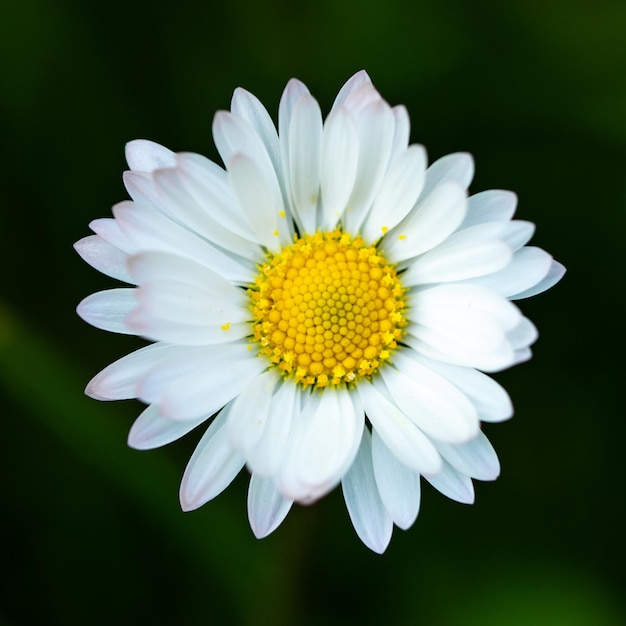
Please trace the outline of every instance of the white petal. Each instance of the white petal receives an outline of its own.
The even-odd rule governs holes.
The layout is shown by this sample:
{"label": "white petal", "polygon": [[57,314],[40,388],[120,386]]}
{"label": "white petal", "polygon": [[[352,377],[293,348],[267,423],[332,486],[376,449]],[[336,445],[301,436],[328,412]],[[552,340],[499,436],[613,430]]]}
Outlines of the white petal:
{"label": "white petal", "polygon": [[163,204],[162,194],[157,188],[152,172],[130,171],[123,172],[123,181],[126,189],[133,201],[144,204],[148,204],[156,208],[161,208]]}
{"label": "white petal", "polygon": [[526,246],[515,252],[510,264],[501,270],[493,274],[472,279],[471,283],[494,291],[507,298],[517,298],[517,294],[523,293],[537,285],[548,275],[552,262],[552,257],[546,252],[539,248],[531,246]]}
{"label": "white petal", "polygon": [[443,282],[459,281],[492,273],[502,269],[510,263],[513,255],[512,248],[502,241],[472,232],[474,228],[460,231],[452,235],[438,246],[422,255],[411,263],[408,269],[402,276],[403,285],[407,286]]}
{"label": "white petal", "polygon": [[[199,155],[176,154],[175,167],[158,169],[150,173],[129,171],[124,173],[124,183],[131,198],[139,204],[148,206],[164,214],[177,223],[209,240],[213,240],[220,235],[220,244],[227,235],[235,236],[228,230],[223,228],[222,224],[232,210],[230,206],[225,210],[226,218],[218,220],[212,218],[212,212],[216,210],[211,205],[199,207],[200,200],[192,192],[188,172],[181,167],[181,163],[196,155],[200,159]],[[218,165],[213,164],[206,185],[212,187],[216,186],[225,173]],[[212,229],[213,225],[217,231],[217,236]],[[229,247],[225,243],[222,247]],[[232,192],[229,197],[232,201]],[[208,173],[204,172],[206,178]]]}
{"label": "white petal", "polygon": [[141,285],[137,292],[137,300],[140,306],[127,317],[126,323],[136,334],[160,340],[187,345],[200,345],[206,343],[220,343],[248,335],[250,331],[248,323],[250,314],[245,293],[211,270],[189,259],[165,252],[148,252],[134,257],[129,261],[131,274]]}
{"label": "white petal", "polygon": [[429,476],[424,476],[429,483],[444,495],[451,499],[464,504],[473,504],[475,495],[474,489],[471,479],[467,476],[459,472],[446,462],[444,462],[442,470],[437,474]]}
{"label": "white petal", "polygon": [[90,265],[104,274],[121,281],[132,284],[133,281],[129,274],[127,266],[128,254],[104,240],[98,235],[93,235],[82,238],[74,244],[74,248],[81,257]]}
{"label": "white petal", "polygon": [[403,342],[419,354],[434,360],[470,368],[475,368],[487,372],[497,372],[515,365],[516,359],[514,351],[504,335],[499,336],[500,343],[496,347],[492,344],[487,351],[478,350],[459,342],[457,338],[452,338],[430,328],[417,325],[413,328],[408,327],[407,331],[414,334],[408,334],[403,337]]}
{"label": "white petal", "polygon": [[528,242],[532,237],[535,231],[535,225],[531,222],[520,220],[514,220],[505,224],[505,228],[502,236],[503,240],[511,246],[514,250],[518,250]]}
{"label": "white petal", "polygon": [[[178,378],[172,382],[160,393],[159,404],[161,413],[165,416],[182,420],[193,419],[202,414],[212,414],[238,395],[243,387],[253,378],[262,372],[266,365],[261,359],[251,359],[246,361],[225,364],[226,371],[206,368],[194,373],[185,379]],[[140,399],[144,397],[144,391],[140,387]],[[236,378],[232,373],[237,372]],[[223,347],[219,345],[211,348]]]}
{"label": "white petal", "polygon": [[147,140],[134,140],[126,143],[126,159],[131,170],[150,172],[160,168],[173,167],[175,162],[175,153],[168,149],[154,142]]}
{"label": "white petal", "polygon": [[320,179],[322,204],[322,229],[333,230],[346,207],[352,193],[357,172],[359,141],[355,125],[351,117],[343,106],[332,111],[326,120],[323,129]]}
{"label": "white petal", "polygon": [[306,233],[314,233],[316,229],[316,211],[320,193],[320,176],[322,133],[322,117],[318,102],[309,94],[304,94],[299,99],[294,107],[291,119],[289,134],[289,156],[290,184],[294,210]]}
{"label": "white petal", "polygon": [[[143,401],[150,404],[159,402],[166,388],[173,382],[180,379],[187,379],[195,376],[205,368],[219,371],[225,369],[225,362],[232,373],[230,362],[237,361],[246,356],[245,347],[242,341],[227,345],[211,346],[169,346],[163,342],[154,346],[164,346],[164,354],[161,358],[153,360],[152,367],[147,367],[139,381],[138,390]],[[209,412],[200,412],[195,415],[216,413],[217,409]],[[223,402],[218,408],[222,408],[227,402]],[[132,354],[141,356],[141,351]],[[253,351],[249,355],[253,359]]]}
{"label": "white petal", "polygon": [[156,405],[150,405],[137,417],[130,430],[128,440],[128,446],[140,450],[145,450],[157,448],[173,442],[186,434],[210,417],[210,415],[202,416],[194,420],[183,421],[173,420],[162,416]]}
{"label": "white petal", "polygon": [[248,452],[258,444],[266,426],[275,388],[279,381],[280,376],[274,369],[270,369],[251,380],[233,402],[229,412],[228,428],[229,438],[232,446],[247,457]]}
{"label": "white petal", "polygon": [[488,222],[499,221],[507,221],[511,219],[515,212],[517,205],[517,198],[516,194],[510,191],[502,190],[487,190],[474,195],[470,196],[468,204],[468,211],[465,219],[461,227],[464,229],[476,225]]}
{"label": "white petal", "polygon": [[173,217],[188,228],[215,244],[238,253],[252,242],[258,243],[251,228],[247,224],[231,188],[226,173],[221,167],[198,155],[186,154],[177,156],[177,169],[158,170],[154,175],[157,187],[161,191],[165,209]]}
{"label": "white petal", "polygon": [[426,153],[423,147],[419,145],[412,145],[396,158],[387,172],[371,209],[363,225],[362,234],[366,241],[375,241],[405,218],[414,205],[421,191],[424,181],[426,166]]}
{"label": "white petal", "polygon": [[231,112],[247,121],[254,129],[257,134],[262,140],[267,149],[269,154],[273,153],[278,155],[278,136],[274,124],[268,111],[256,96],[243,88],[236,88],[233,93],[231,104]]}
{"label": "white petal", "polygon": [[[306,85],[297,79],[292,78],[288,82],[281,96],[279,107],[279,136],[282,146],[282,141],[284,134],[288,137],[293,110],[300,97],[310,93]],[[288,158],[283,153],[283,162],[288,162]],[[287,140],[287,148],[289,143]]]}
{"label": "white petal", "polygon": [[[123,202],[113,207],[113,211],[122,229],[140,251],[158,251],[169,252],[190,258],[219,273],[227,279],[245,285],[254,274],[252,269],[236,261],[194,234],[180,226],[158,211],[137,203]],[[254,258],[254,251],[259,248],[248,242],[247,246],[249,258]]]}
{"label": "white petal", "polygon": [[[263,143],[250,124],[242,118],[227,112],[220,112],[214,117],[213,132],[216,146],[225,164],[230,168],[232,163],[240,161],[236,155],[242,155],[254,164],[255,174],[255,181],[259,176],[263,182],[264,193],[268,193],[271,199],[269,203],[274,209],[276,214],[283,210],[283,198],[277,172]],[[234,189],[241,203],[242,189]],[[289,241],[289,232],[283,233],[285,241]]]}
{"label": "white petal", "polygon": [[420,476],[401,463],[383,441],[375,430],[372,435],[372,455],[374,472],[379,494],[386,509],[395,524],[402,529],[408,529],[415,521],[419,511],[421,495],[420,484]]}
{"label": "white petal", "polygon": [[370,81],[363,81],[353,88],[341,104],[354,115],[359,115],[366,109],[372,105],[378,105],[382,103],[386,104],[379,93]]}
{"label": "white petal", "polygon": [[132,253],[136,250],[136,246],[122,230],[118,222],[112,218],[98,218],[90,222],[89,226],[94,233],[113,246],[127,253]]}
{"label": "white petal", "polygon": [[[175,319],[183,316],[188,323],[210,323],[241,322],[250,320],[250,314],[247,310],[246,293],[207,268],[196,265],[199,269],[198,273],[205,278],[204,284],[188,282],[185,274],[180,273],[175,277],[168,277],[147,279],[143,278],[137,294],[140,302],[154,305],[159,308],[163,317]],[[136,268],[151,262],[146,257],[166,259],[168,258],[190,268],[194,265],[191,261],[165,253],[149,253],[132,258],[138,262],[130,266]],[[169,313],[168,307],[172,307],[177,312],[179,308],[181,312]],[[137,276],[141,271],[136,271]]]}
{"label": "white petal", "polygon": [[514,357],[512,365],[516,365],[528,361],[532,356],[532,352],[530,348],[522,348],[514,351]]}
{"label": "white petal", "polygon": [[195,199],[196,203],[188,203],[185,219],[186,223],[208,239],[230,249],[231,246],[224,243],[224,230],[230,231],[230,237],[235,236],[256,242],[253,230],[251,229],[246,216],[241,209],[230,185],[226,171],[205,157],[191,153],[177,154],[177,163],[179,175],[179,181]]}
{"label": "white petal", "polygon": [[514,299],[521,299],[531,297],[549,289],[562,279],[567,269],[557,261],[552,261],[549,271],[545,278],[533,286],[511,296]]}
{"label": "white petal", "polygon": [[392,402],[388,401],[376,387],[381,383],[372,384],[365,380],[360,382],[357,388],[366,416],[370,420],[375,431],[398,459],[402,463],[414,472],[435,473],[441,468],[441,459],[430,439]]}
{"label": "white petal", "polygon": [[229,179],[242,208],[258,241],[270,250],[276,251],[289,240],[289,231],[284,228],[281,234],[278,228],[279,214],[283,209],[282,204],[277,204],[266,179],[253,160],[242,154],[235,154],[228,163]]}
{"label": "white petal", "polygon": [[95,293],[83,299],[77,308],[78,315],[88,323],[100,329],[123,334],[136,334],[126,323],[126,318],[130,311],[138,306],[135,295],[136,289],[132,288],[118,288]]}
{"label": "white petal", "polygon": [[296,413],[300,414],[300,389],[291,381],[284,381],[273,396],[266,423],[260,438],[255,447],[246,454],[247,462],[253,473],[263,476],[274,476],[282,464],[289,449],[291,427]]}
{"label": "white petal", "polygon": [[393,400],[404,414],[428,435],[442,441],[457,443],[467,441],[476,435],[479,428],[479,424],[475,407],[466,396],[444,378],[417,361],[405,355],[401,350],[394,354],[394,367],[381,368],[381,375]]}
{"label": "white petal", "polygon": [[232,481],[242,468],[244,464],[244,459],[240,454],[232,450],[229,445],[225,427],[228,409],[226,408],[218,414],[201,439],[192,455],[184,473],[180,488],[180,501],[183,511],[189,511],[198,508],[221,493]]}
{"label": "white petal", "polygon": [[294,434],[291,440],[291,447],[278,477],[278,486],[284,496],[295,501],[310,502],[323,496],[338,484],[342,476],[351,464],[357,451],[363,429],[364,417],[362,412],[356,410],[346,389],[326,389],[320,397],[312,395],[306,398],[306,405],[301,415],[294,416]]}
{"label": "white petal", "polygon": [[404,153],[409,144],[410,134],[410,121],[408,112],[405,106],[400,105],[392,107],[392,112],[394,116],[395,125],[394,132],[394,137],[391,152],[390,163],[392,164],[396,157]]}
{"label": "white petal", "polygon": [[252,126],[262,142],[270,158],[279,180],[285,198],[286,198],[284,176],[282,169],[279,140],[276,128],[270,115],[258,98],[246,90],[238,87],[234,92],[231,102],[231,111],[235,114],[242,118]]}
{"label": "white petal", "polygon": [[391,538],[393,527],[392,519],[387,512],[380,497],[376,483],[372,462],[371,436],[366,428],[361,440],[358,453],[350,469],[342,480],[342,490],[350,518],[357,534],[366,546],[376,553],[381,554],[385,551]]}
{"label": "white petal", "polygon": [[481,431],[477,437],[464,444],[453,445],[437,443],[437,447],[444,458],[457,470],[463,474],[479,480],[488,481],[495,480],[500,474],[500,465],[496,452],[486,436]]}
{"label": "white petal", "polygon": [[148,283],[143,283],[136,291],[136,297],[140,304],[149,315],[162,319],[175,321],[186,324],[226,326],[232,324],[247,322],[250,318],[250,312],[237,301],[240,294],[236,294],[236,298],[232,298],[228,292],[220,297],[211,289],[203,289],[197,286],[173,280],[156,280]]}
{"label": "white petal", "polygon": [[209,346],[228,343],[250,336],[250,327],[248,323],[230,324],[228,322],[222,325],[194,324],[185,323],[177,320],[166,319],[159,317],[145,307],[140,307],[133,310],[126,318],[126,325],[137,335],[150,340],[177,344],[181,346],[198,347]]}
{"label": "white petal", "polygon": [[387,257],[392,262],[399,262],[414,257],[427,251],[444,241],[450,234],[456,230],[464,218],[467,206],[467,199],[465,190],[455,182],[447,182],[437,187],[430,195],[419,201],[416,209],[395,228],[384,237],[381,246]]}
{"label": "white petal", "polygon": [[[160,208],[174,221],[182,226],[186,232],[194,234],[196,239],[207,246],[207,240],[213,243],[213,247],[218,246],[244,258],[256,261],[259,257],[257,241],[252,241],[241,236],[232,230],[222,225],[222,220],[216,219],[210,219],[210,212],[204,207],[199,205],[194,194],[198,191],[193,187],[192,179],[175,168],[165,170],[157,170],[153,175],[160,198]],[[238,210],[236,206],[224,212],[228,213]],[[180,238],[180,225],[176,232]]]}
{"label": "white petal", "polygon": [[513,407],[510,397],[504,388],[487,375],[472,368],[453,365],[421,356],[413,356],[428,367],[436,371],[447,379],[464,393],[474,404],[482,421],[493,422],[499,422],[510,418],[513,414]]}
{"label": "white petal", "polygon": [[[291,121],[295,105],[302,96],[309,93],[307,87],[300,81],[296,79],[291,79],[287,84],[280,99],[279,108],[278,120],[280,151],[283,175],[285,181],[286,195],[287,199],[291,197],[291,190],[289,178],[288,165],[290,162],[290,135]],[[303,231],[303,225],[299,222],[297,214],[293,216],[298,223],[298,227]]]}
{"label": "white petal", "polygon": [[515,328],[507,333],[507,337],[514,349],[519,350],[526,349],[536,341],[538,337],[538,331],[534,324],[527,318],[523,317]]}
{"label": "white petal", "polygon": [[245,342],[213,345],[202,349],[196,348],[188,354],[171,358],[149,372],[139,385],[139,398],[148,403],[158,403],[162,414],[167,417],[184,420],[193,419],[202,414],[212,414],[238,395],[249,382],[267,368],[266,360],[254,355],[253,351],[248,351],[249,346]]}
{"label": "white petal", "polygon": [[86,395],[99,400],[115,400],[128,399],[137,397],[137,384],[151,369],[175,355],[179,355],[184,359],[190,349],[158,343],[142,348],[125,356],[106,367],[89,382],[85,391]]}
{"label": "white petal", "polygon": [[343,104],[353,91],[365,84],[371,85],[371,79],[365,70],[360,70],[347,80],[338,93],[333,105],[332,110],[334,110]]}
{"label": "white petal", "polygon": [[274,167],[265,146],[250,124],[243,118],[221,110],[215,116],[213,124],[213,132],[215,144],[223,161],[227,166],[236,154],[242,154],[253,161],[268,185],[273,196],[273,203],[282,204],[282,196]]}
{"label": "white petal", "polygon": [[380,99],[370,103],[354,117],[359,139],[359,152],[357,172],[354,187],[346,210],[342,217],[341,221],[346,231],[350,233],[355,233],[359,231],[377,193],[388,166],[394,134],[394,118],[390,108],[385,102]]}
{"label": "white petal", "polygon": [[[509,366],[512,358],[512,348],[505,333],[515,327],[521,318],[521,313],[504,298],[485,289],[467,284],[445,284],[420,290],[410,295],[411,304],[410,318],[417,323],[406,328],[406,332],[420,341],[419,347],[406,338],[405,342],[427,356],[438,358],[445,354],[443,360],[452,363],[491,371]],[[433,353],[424,350],[422,344],[432,347]]]}
{"label": "white petal", "polygon": [[429,195],[439,186],[449,182],[454,182],[464,189],[468,188],[473,178],[474,172],[474,161],[471,154],[461,152],[447,155],[434,162],[428,169],[426,173],[426,180],[422,193],[422,197],[425,198]]}
{"label": "white petal", "polygon": [[249,523],[256,538],[262,538],[267,536],[277,529],[287,515],[292,505],[292,501],[285,499],[278,490],[271,479],[263,478],[253,474],[250,479],[247,502]]}
{"label": "white petal", "polygon": [[134,250],[156,250],[169,248],[173,251],[180,249],[183,254],[192,244],[194,237],[187,231],[173,221],[152,205],[142,202],[123,201],[113,206],[113,214],[117,223],[124,234],[132,243]]}
{"label": "white petal", "polygon": [[[149,251],[131,257],[129,261],[129,269],[132,277],[139,283],[154,283],[158,281],[178,282],[206,291],[216,298],[220,298],[233,306],[246,307],[248,303],[247,296],[243,290],[233,285],[231,281],[225,278],[215,270],[193,260],[174,253],[157,251]],[[251,282],[253,275],[247,277],[247,283]]]}

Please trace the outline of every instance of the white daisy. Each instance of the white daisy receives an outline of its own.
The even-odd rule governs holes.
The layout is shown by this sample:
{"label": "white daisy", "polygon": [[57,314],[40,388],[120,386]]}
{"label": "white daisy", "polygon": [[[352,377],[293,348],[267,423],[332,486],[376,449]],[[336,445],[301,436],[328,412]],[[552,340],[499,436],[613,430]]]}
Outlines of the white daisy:
{"label": "white daisy", "polygon": [[511,301],[544,291],[560,279],[565,269],[540,248],[525,246],[535,230],[532,223],[512,220],[517,197],[509,191],[489,190],[467,198],[474,166],[470,154],[451,154],[428,166],[423,146],[409,144],[409,120],[405,107],[391,107],[381,98],[365,72],[359,72],[342,87],[327,118],[302,82],[290,80],[279,104],[278,133],[267,111],[251,93],[236,89],[230,111],[217,113],[213,134],[226,170],[198,154],[176,153],[149,141],[129,142],[124,182],[132,200],[113,206],[113,218],[92,221],[93,234],[75,244],[80,255],[98,270],[133,286],[92,294],[77,307],[80,316],[94,326],[109,331],[142,336],[155,342],[109,365],[90,382],[85,393],[101,401],[137,398],[148,405],[131,428],[128,444],[137,449],[156,448],[177,439],[205,421],[211,421],[186,467],[179,495],[183,510],[196,509],[223,491],[245,465],[251,473],[248,496],[249,519],[255,536],[266,536],[278,527],[294,502],[311,503],[341,484],[349,515],[360,539],[379,554],[389,543],[394,524],[406,530],[418,517],[421,475],[450,499],[473,502],[472,478],[492,481],[499,473],[498,457],[480,429],[480,421],[497,422],[512,416],[511,401],[502,387],[486,375],[528,359],[538,331]]}

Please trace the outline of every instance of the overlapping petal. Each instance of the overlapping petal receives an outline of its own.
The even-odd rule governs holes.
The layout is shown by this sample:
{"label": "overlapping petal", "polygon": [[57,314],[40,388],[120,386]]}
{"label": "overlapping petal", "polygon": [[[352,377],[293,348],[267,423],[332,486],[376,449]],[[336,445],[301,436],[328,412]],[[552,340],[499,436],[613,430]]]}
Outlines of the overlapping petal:
{"label": "overlapping petal", "polygon": [[366,546],[378,554],[384,552],[391,538],[393,527],[393,520],[387,511],[379,494],[372,459],[371,434],[365,430],[356,458],[342,480],[342,488],[347,508],[356,532]]}
{"label": "overlapping petal", "polygon": [[279,488],[286,498],[304,502],[312,502],[326,494],[339,483],[342,477],[354,460],[363,433],[364,417],[363,411],[356,407],[346,389],[338,389],[317,397],[311,396],[304,407],[301,414],[294,416],[293,431],[287,456],[279,471],[278,480]]}
{"label": "overlapping petal", "polygon": [[83,259],[90,265],[99,271],[111,277],[126,283],[133,283],[127,267],[128,254],[122,250],[112,245],[98,235],[91,235],[80,240],[74,244],[74,248]]}
{"label": "overlapping petal", "polygon": [[210,425],[198,444],[186,468],[180,487],[180,499],[181,507],[186,511],[198,508],[221,493],[232,481],[242,468],[246,460],[228,445],[228,439],[225,426],[227,419],[229,407],[225,407],[217,416]]}
{"label": "overlapping petal", "polygon": [[420,475],[402,463],[390,448],[386,446],[378,430],[372,430],[372,460],[377,489],[385,509],[395,525],[402,529],[408,529],[415,521],[419,511],[421,498]]}
{"label": "overlapping petal", "polygon": [[166,445],[182,437],[208,419],[210,416],[204,415],[192,420],[180,421],[162,416],[157,405],[153,404],[147,407],[138,417],[131,427],[128,438],[128,445],[136,449],[143,450],[152,449]]}
{"label": "overlapping petal", "polygon": [[77,308],[77,314],[96,328],[122,334],[135,334],[133,330],[127,325],[126,320],[130,312],[137,306],[136,289],[119,288],[95,293],[83,299]]}
{"label": "overlapping petal", "polygon": [[293,502],[283,497],[272,480],[253,474],[250,479],[248,494],[248,513],[250,525],[256,538],[262,538],[272,533],[282,522],[288,514]]}

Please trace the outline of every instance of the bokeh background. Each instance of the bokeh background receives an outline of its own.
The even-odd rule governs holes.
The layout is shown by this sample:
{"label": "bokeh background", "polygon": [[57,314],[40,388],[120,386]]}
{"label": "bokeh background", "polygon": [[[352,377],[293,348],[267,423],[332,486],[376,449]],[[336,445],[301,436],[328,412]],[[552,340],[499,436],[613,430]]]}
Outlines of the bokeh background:
{"label": "bokeh background", "polygon": [[[626,191],[626,3],[620,0],[486,1],[445,0],[368,2],[364,0],[177,2],[53,0],[6,0],[0,9],[0,109],[2,137],[0,236],[0,409],[2,413],[2,551],[1,624],[99,625],[104,624],[380,624],[452,626],[617,626],[626,623],[623,571],[624,556],[623,263]],[[292,75],[304,80],[327,112],[342,82],[363,67],[390,104],[406,103],[412,120],[412,141],[426,144],[431,160],[455,150],[472,151],[478,164],[473,191],[504,187],[520,194],[518,217],[538,223],[535,242],[566,264],[570,272],[556,289],[521,306],[541,330],[533,361],[498,375],[513,397],[517,413],[512,421],[484,428],[499,452],[504,471],[496,483],[477,483],[477,503],[470,507],[451,502],[426,485],[419,519],[410,532],[397,531],[385,556],[371,554],[354,535],[339,490],[310,508],[297,507],[273,536],[257,542],[246,524],[246,476],[240,476],[226,493],[194,513],[182,514],[177,499],[178,481],[200,431],[162,449],[143,453],[126,448],[126,433],[141,406],[134,402],[101,404],[83,397],[84,384],[105,365],[141,344],[137,339],[113,336],[85,325],[73,312],[82,297],[115,284],[81,262],[71,244],[88,233],[89,220],[110,215],[110,206],[127,197],[121,182],[124,143],[132,138],[149,138],[178,151],[197,151],[217,159],[211,136],[212,113],[229,107],[232,90],[240,85],[258,95],[275,117],[281,90]]]}

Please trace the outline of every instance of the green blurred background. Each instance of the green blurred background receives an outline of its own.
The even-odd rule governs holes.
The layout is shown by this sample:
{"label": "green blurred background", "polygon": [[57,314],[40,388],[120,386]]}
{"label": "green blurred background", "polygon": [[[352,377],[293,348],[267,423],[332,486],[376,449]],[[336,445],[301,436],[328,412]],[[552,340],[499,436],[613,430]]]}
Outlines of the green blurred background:
{"label": "green blurred background", "polygon": [[[3,284],[0,294],[0,377],[3,479],[3,583],[0,624],[380,624],[452,626],[617,626],[626,623],[623,589],[624,531],[622,305],[626,146],[626,3],[619,0],[370,2],[326,0],[315,2],[240,0],[219,3],[57,0],[5,0],[0,11],[0,106],[3,156],[0,226]],[[110,206],[126,197],[121,181],[124,143],[132,138],[149,138],[178,151],[197,151],[217,159],[210,132],[213,112],[228,107],[233,88],[243,86],[261,98],[275,118],[280,92],[292,75],[304,80],[327,112],[340,85],[358,69],[365,68],[391,104],[406,103],[412,120],[412,141],[426,144],[431,160],[458,149],[472,151],[478,165],[473,191],[506,187],[520,194],[519,217],[539,224],[533,243],[546,248],[570,269],[555,290],[521,305],[542,332],[532,361],[498,376],[513,396],[517,414],[511,422],[484,428],[499,452],[504,471],[496,483],[477,483],[477,503],[472,508],[451,502],[425,485],[421,515],[410,532],[397,531],[385,556],[371,554],[354,535],[339,490],[311,508],[296,508],[273,536],[257,542],[246,524],[246,478],[242,475],[216,500],[193,513],[181,514],[177,498],[178,481],[200,432],[162,449],[143,453],[126,448],[126,434],[140,407],[137,402],[101,404],[83,397],[84,383],[105,365],[141,344],[137,339],[107,334],[87,326],[74,315],[75,304],[87,294],[116,284],[83,263],[71,248],[91,219],[110,215]]]}

